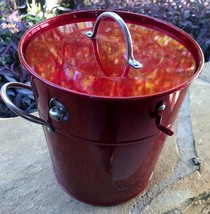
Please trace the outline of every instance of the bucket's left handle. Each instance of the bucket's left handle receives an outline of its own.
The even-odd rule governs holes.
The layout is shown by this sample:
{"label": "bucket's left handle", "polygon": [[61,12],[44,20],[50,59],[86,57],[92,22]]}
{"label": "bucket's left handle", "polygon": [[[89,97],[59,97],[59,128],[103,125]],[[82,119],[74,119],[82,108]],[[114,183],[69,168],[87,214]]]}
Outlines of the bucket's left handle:
{"label": "bucket's left handle", "polygon": [[51,125],[47,122],[40,118],[28,113],[24,111],[19,108],[12,102],[7,94],[7,90],[10,88],[22,88],[26,89],[31,90],[31,86],[22,83],[14,82],[11,82],[4,84],[1,89],[1,97],[2,99],[9,109],[10,109],[16,114],[31,122],[42,125],[47,126],[49,132],[53,132],[53,129]]}

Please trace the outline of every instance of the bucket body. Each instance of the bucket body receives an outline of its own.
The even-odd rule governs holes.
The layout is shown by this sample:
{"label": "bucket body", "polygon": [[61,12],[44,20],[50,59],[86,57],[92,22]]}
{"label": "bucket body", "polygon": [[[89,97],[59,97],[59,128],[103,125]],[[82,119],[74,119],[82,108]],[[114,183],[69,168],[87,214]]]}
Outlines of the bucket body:
{"label": "bucket body", "polygon": [[[174,134],[170,129],[176,118],[184,98],[191,83],[200,74],[203,64],[203,55],[201,49],[191,37],[179,29],[171,25],[159,20],[137,14],[115,11],[124,19],[129,19],[128,22],[133,23],[139,23],[144,27],[150,27],[159,30],[167,35],[171,36],[184,45],[191,53],[195,61],[195,73],[185,82],[173,88],[154,94],[147,94],[142,96],[114,97],[86,94],[82,92],[64,88],[61,86],[47,80],[35,72],[33,68],[28,65],[26,58],[26,51],[27,47],[34,35],[40,32],[44,32],[46,28],[63,25],[62,32],[67,29],[66,24],[73,23],[79,19],[85,21],[87,20],[92,21],[104,11],[83,11],[63,15],[50,19],[39,24],[30,29],[23,37],[20,42],[19,49],[19,53],[20,61],[29,73],[30,77],[31,87],[35,97],[40,118],[28,114],[17,108],[9,99],[6,93],[7,87],[23,87],[23,85],[18,83],[8,84],[2,87],[2,97],[7,105],[16,113],[28,120],[43,125],[45,135],[53,165],[54,172],[59,183],[63,189],[74,197],[86,203],[97,205],[114,205],[122,203],[134,197],[145,189],[151,178],[159,156],[167,136]],[[132,56],[130,43],[127,41],[127,48],[128,62],[133,66],[141,67],[141,64],[136,62]],[[117,81],[121,78],[127,79],[123,74]],[[127,65],[124,73],[128,72]],[[103,67],[102,63],[99,63],[99,67]],[[115,21],[119,19],[114,16]],[[158,67],[161,73],[161,66]],[[24,86],[24,88],[29,88],[29,86]],[[109,77],[112,81],[113,76]],[[104,89],[109,90],[108,86]]]}
{"label": "bucket body", "polygon": [[[154,111],[157,103],[164,101],[167,107],[162,118],[162,123],[169,127],[173,124],[179,109],[187,91],[187,88],[173,93],[169,95],[160,96],[152,99],[116,100],[102,99],[93,99],[90,97],[62,91],[50,86],[35,78],[31,78],[32,85],[37,102],[40,116],[43,120],[47,120],[54,128],[54,133],[48,132],[47,127],[44,130],[53,165],[54,171],[58,182],[63,188],[63,189],[74,197],[86,203],[97,205],[114,205],[122,203],[134,197],[144,190],[152,177],[155,166],[165,141],[167,135],[158,129],[155,123]],[[70,119],[66,122],[57,122],[47,117],[49,110],[48,102],[53,97],[59,97],[59,101],[68,109]]]}
{"label": "bucket body", "polygon": [[90,141],[65,135],[62,133],[57,132],[55,136],[51,135],[45,130],[45,133],[53,165],[54,172],[58,182],[66,192],[81,201],[94,205],[104,205],[106,206],[119,204],[125,202],[134,197],[144,190],[151,179],[158,158],[164,143],[165,138],[164,134],[157,134],[152,136],[147,139],[144,139],[133,142],[121,144],[103,144]]}

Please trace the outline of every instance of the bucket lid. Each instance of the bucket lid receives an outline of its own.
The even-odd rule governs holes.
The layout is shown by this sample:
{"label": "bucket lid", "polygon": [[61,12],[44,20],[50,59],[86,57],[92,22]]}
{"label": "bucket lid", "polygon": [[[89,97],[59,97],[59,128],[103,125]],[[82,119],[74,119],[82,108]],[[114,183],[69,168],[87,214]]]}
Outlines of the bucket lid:
{"label": "bucket lid", "polygon": [[23,65],[34,75],[46,82],[62,89],[93,96],[112,97],[141,97],[154,95],[185,87],[200,72],[203,62],[203,57],[202,52],[196,42],[188,35],[179,29],[171,25],[155,19],[137,14],[122,12],[82,11],[58,16],[43,22],[35,26],[24,35],[20,43],[19,50],[19,55]]}

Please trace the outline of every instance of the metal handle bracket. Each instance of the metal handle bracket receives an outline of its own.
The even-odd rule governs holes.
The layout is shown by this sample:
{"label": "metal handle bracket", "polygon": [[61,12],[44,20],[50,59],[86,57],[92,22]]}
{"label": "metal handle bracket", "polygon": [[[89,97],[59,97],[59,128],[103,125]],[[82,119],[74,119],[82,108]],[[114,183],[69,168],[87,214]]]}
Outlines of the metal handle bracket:
{"label": "metal handle bracket", "polygon": [[50,110],[49,109],[49,114],[52,119],[56,121],[60,121],[64,122],[68,121],[69,118],[69,114],[66,109],[61,103],[56,100],[56,98],[52,98],[49,102]]}
{"label": "metal handle bracket", "polygon": [[166,103],[165,102],[161,102],[156,105],[155,114],[155,122],[158,129],[164,133],[170,136],[172,136],[174,134],[173,131],[163,125],[162,124],[162,119],[163,113],[166,107]]}

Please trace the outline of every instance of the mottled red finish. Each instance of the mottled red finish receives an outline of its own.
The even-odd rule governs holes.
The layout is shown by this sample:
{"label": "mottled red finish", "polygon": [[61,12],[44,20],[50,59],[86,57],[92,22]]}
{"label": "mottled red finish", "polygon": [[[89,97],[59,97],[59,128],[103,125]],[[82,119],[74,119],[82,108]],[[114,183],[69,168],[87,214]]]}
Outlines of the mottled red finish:
{"label": "mottled red finish", "polygon": [[[140,24],[150,27],[156,28],[178,40],[188,48],[195,58],[196,64],[196,72],[188,82],[170,90],[158,94],[131,98],[119,97],[115,98],[111,97],[90,96],[63,88],[43,79],[32,70],[25,61],[24,54],[26,47],[33,35],[49,26],[55,26],[73,21],[77,18],[84,19],[95,19],[102,11],[83,11],[62,15],[43,22],[30,29],[23,37],[20,43],[19,50],[19,55],[21,62],[30,74],[30,79],[37,104],[40,117],[49,123],[54,129],[55,133],[49,133],[45,127],[44,130],[57,180],[66,191],[77,199],[91,204],[100,205],[113,205],[122,203],[134,197],[141,192],[147,185],[151,178],[155,166],[167,136],[157,128],[155,121],[155,110],[156,106],[160,101],[166,104],[161,123],[166,127],[170,128],[177,116],[180,107],[190,84],[200,74],[203,64],[203,56],[199,47],[192,38],[182,31],[169,24],[145,16],[129,13],[116,11],[123,19],[132,21],[138,19]],[[66,122],[58,122],[51,119],[49,115],[49,107],[48,103],[51,98],[55,98],[65,106],[70,115],[70,119]]]}

